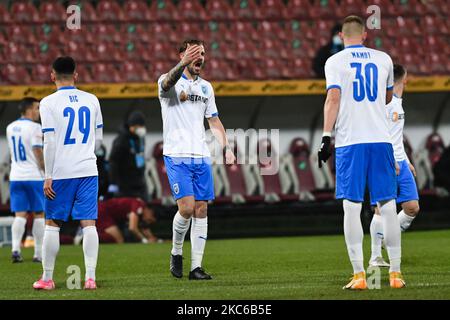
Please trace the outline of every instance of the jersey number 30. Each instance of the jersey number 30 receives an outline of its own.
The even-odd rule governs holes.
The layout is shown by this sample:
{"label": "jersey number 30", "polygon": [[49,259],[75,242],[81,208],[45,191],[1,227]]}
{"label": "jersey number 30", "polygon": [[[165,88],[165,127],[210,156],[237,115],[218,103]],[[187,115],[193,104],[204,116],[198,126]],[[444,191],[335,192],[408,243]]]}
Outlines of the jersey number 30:
{"label": "jersey number 30", "polygon": [[[82,144],[85,144],[88,140],[89,135],[90,131],[90,111],[88,107],[84,106],[78,109],[78,128],[79,132],[83,134]],[[64,141],[64,145],[70,145],[76,143],[76,139],[71,137],[72,132],[76,116],[76,113],[74,109],[70,107],[66,107],[63,111],[64,117],[69,117],[68,125]]]}
{"label": "jersey number 30", "polygon": [[353,96],[355,101],[359,102],[365,99],[366,95],[368,100],[372,102],[377,99],[378,91],[378,70],[376,65],[372,63],[367,63],[364,68],[364,76],[362,72],[363,67],[361,63],[350,63],[351,68],[356,68],[355,81],[353,81]]}

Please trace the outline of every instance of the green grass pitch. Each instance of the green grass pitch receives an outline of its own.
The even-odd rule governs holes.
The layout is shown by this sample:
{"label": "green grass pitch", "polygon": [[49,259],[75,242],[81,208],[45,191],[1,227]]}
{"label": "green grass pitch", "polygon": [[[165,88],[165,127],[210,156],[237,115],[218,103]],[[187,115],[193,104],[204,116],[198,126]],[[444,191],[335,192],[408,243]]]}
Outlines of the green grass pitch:
{"label": "green grass pitch", "polygon": [[[358,292],[345,291],[341,289],[352,273],[346,250],[343,236],[323,236],[222,240],[208,240],[204,262],[205,269],[213,275],[213,281],[188,281],[187,276],[190,260],[190,243],[185,242],[185,275],[183,279],[174,279],[168,271],[170,243],[146,245],[142,244],[101,245],[97,273],[98,291],[70,290],[66,288],[66,268],[73,264],[79,265],[84,273],[82,246],[61,246],[55,272],[56,290],[51,292],[34,291],[31,286],[41,273],[41,266],[31,262],[32,249],[23,250],[25,263],[13,265],[10,261],[10,248],[0,248],[0,264],[1,268],[0,299],[181,299],[321,299],[450,299],[450,230],[424,232],[408,232],[403,235],[403,271],[407,285],[406,289],[394,290],[388,287],[388,271],[383,269],[381,289]],[[369,257],[370,240],[366,235],[364,243],[366,264]]]}

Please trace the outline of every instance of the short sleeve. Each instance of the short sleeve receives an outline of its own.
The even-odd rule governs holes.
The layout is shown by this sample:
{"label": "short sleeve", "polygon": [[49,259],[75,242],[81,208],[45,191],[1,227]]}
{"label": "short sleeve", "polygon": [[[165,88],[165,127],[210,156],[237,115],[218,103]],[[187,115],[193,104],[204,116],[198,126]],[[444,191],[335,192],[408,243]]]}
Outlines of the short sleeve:
{"label": "short sleeve", "polygon": [[215,97],[214,92],[212,86],[209,86],[209,91],[210,89],[211,93],[208,99],[206,108],[205,113],[205,118],[209,118],[218,116],[218,112],[217,107],[215,101]]}
{"label": "short sleeve", "polygon": [[333,89],[331,88],[336,88],[341,89],[341,82],[340,78],[339,73],[335,65],[329,60],[327,60],[324,69],[325,67],[326,86],[326,90]]}
{"label": "short sleeve", "polygon": [[159,97],[166,98],[168,98],[174,95],[175,93],[175,86],[171,87],[168,91],[165,91],[162,87],[162,82],[165,77],[168,74],[162,74],[158,80],[158,91]]}
{"label": "short sleeve", "polygon": [[43,147],[43,136],[42,129],[41,125],[38,124],[36,125],[31,138],[32,147],[35,148]]}
{"label": "short sleeve", "polygon": [[392,90],[394,85],[394,77],[393,64],[392,59],[388,56],[389,63],[388,70],[387,86],[387,90]]}
{"label": "short sleeve", "polygon": [[97,97],[95,97],[96,116],[96,123],[95,121],[96,129],[104,128],[103,127],[103,121],[101,109],[99,101]]}
{"label": "short sleeve", "polygon": [[39,107],[42,129],[42,133],[50,132],[54,132],[56,124],[55,123],[54,118],[51,111],[50,106],[47,100],[42,100],[40,104],[40,109]]}
{"label": "short sleeve", "polygon": [[138,199],[136,199],[132,201],[130,211],[135,213],[139,215],[141,215],[143,213],[143,209],[145,205],[145,204],[142,200]]}

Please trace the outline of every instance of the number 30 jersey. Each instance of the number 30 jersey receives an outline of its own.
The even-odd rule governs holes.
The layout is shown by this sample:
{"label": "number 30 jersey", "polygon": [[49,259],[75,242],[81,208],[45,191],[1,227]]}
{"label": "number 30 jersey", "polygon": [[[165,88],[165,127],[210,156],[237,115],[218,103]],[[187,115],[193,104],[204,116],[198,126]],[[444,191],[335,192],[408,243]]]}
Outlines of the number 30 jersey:
{"label": "number 30 jersey", "polygon": [[336,133],[335,137],[336,147],[346,146],[355,144],[384,142],[391,143],[388,120],[386,116],[386,90],[393,90],[393,64],[389,54],[360,45],[346,46],[346,48],[330,57],[325,64],[325,70],[327,90],[334,88],[340,89],[341,94],[339,111],[335,127]]}
{"label": "number 30 jersey", "polygon": [[7,138],[11,159],[10,181],[42,181],[44,177],[43,172],[40,171],[37,161],[33,152],[33,148],[43,148],[43,143],[42,138],[41,125],[26,118],[21,118],[8,125],[6,130]]}
{"label": "number 30 jersey", "polygon": [[40,105],[40,113],[42,125],[42,131],[44,135],[48,132],[54,132],[55,136],[55,157],[52,178],[56,180],[96,176],[98,175],[95,151],[96,130],[103,128],[103,123],[100,105],[98,99],[95,95],[79,90],[74,87],[62,87],[56,92],[42,99]]}

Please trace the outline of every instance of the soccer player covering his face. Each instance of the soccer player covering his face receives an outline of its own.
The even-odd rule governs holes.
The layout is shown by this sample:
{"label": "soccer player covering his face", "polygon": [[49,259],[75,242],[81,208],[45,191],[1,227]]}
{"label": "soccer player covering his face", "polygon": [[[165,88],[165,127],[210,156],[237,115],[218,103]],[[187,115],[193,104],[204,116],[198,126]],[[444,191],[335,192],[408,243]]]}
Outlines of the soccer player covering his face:
{"label": "soccer player covering his face", "polygon": [[99,241],[95,224],[97,219],[98,183],[98,175],[95,152],[95,148],[101,146],[103,122],[99,101],[95,95],[76,89],[75,84],[77,77],[75,61],[70,57],[58,57],[53,64],[51,76],[57,88],[56,92],[42,99],[40,111],[44,141],[45,180],[44,184],[46,225],[44,234],[42,263],[43,267],[43,273],[42,278],[34,283],[33,288],[38,289],[51,290],[55,288],[53,273],[56,257],[59,250],[60,240],[59,233],[61,225],[71,216],[73,220],[79,220],[83,230],[83,248],[86,271],[84,288],[89,290],[96,289],[95,273],[98,253]]}
{"label": "soccer player covering his face", "polygon": [[235,161],[235,157],[228,143],[224,128],[219,118],[212,85],[199,76],[205,62],[205,49],[203,41],[193,39],[184,41],[179,50],[180,62],[166,74],[162,75],[158,81],[159,98],[162,112],[164,145],[163,150],[165,164],[172,193],[177,202],[178,210],[173,220],[173,246],[171,251],[170,270],[173,276],[179,278],[183,277],[183,245],[186,233],[191,225],[190,239],[191,243],[191,266],[189,276],[189,280],[208,280],[212,277],[201,267],[207,236],[208,221],[207,216],[207,201],[214,199],[214,190],[210,154],[206,141],[204,123],[205,117],[214,135],[224,149],[226,163],[231,164]]}
{"label": "soccer player covering his face", "polygon": [[334,126],[336,133],[336,199],[343,199],[344,217],[344,232],[348,253],[353,269],[354,277],[343,289],[367,289],[366,275],[363,263],[363,230],[360,217],[366,184],[367,183],[371,199],[377,203],[383,223],[386,247],[390,261],[390,287],[401,288],[406,285],[400,272],[401,252],[401,239],[400,226],[397,218],[395,200],[397,196],[396,179],[396,165],[386,112],[386,104],[391,101],[393,93],[393,64],[391,58],[386,53],[363,46],[366,34],[363,19],[356,16],[348,16],[344,21],[340,35],[343,40],[345,48],[328,59],[325,66],[327,93],[324,109],[324,129],[321,148],[318,153],[319,166],[330,157],[330,136]]}

